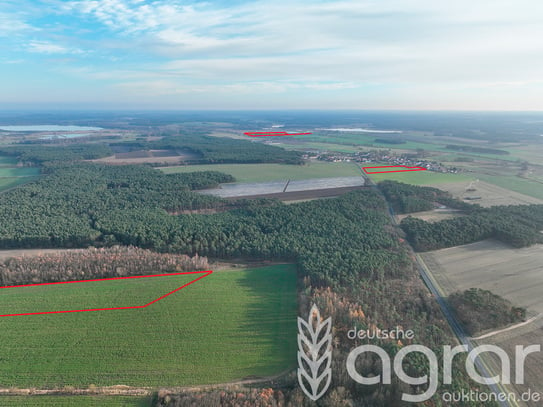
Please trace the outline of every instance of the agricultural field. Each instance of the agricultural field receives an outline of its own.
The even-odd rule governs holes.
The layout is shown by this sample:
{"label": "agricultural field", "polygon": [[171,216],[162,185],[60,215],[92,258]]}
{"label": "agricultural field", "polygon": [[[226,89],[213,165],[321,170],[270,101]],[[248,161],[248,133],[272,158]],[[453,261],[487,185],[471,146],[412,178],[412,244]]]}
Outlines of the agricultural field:
{"label": "agricultural field", "polygon": [[290,142],[286,140],[280,142],[273,142],[273,145],[289,150],[297,150],[301,151],[312,150],[317,150],[322,152],[327,151],[339,152],[348,153],[358,152],[363,150],[362,146],[354,146],[350,144],[322,143],[306,141],[297,142],[299,141]]}
{"label": "agricultural field", "polygon": [[498,187],[500,187],[529,197],[536,198],[536,202],[543,203],[543,182],[535,180],[526,179],[515,176],[498,176],[480,175],[479,178]]}
{"label": "agricultural field", "polygon": [[112,396],[40,396],[0,396],[0,407],[15,406],[40,407],[71,407],[75,406],[82,407],[149,407],[153,404],[150,397]]}
{"label": "agricultural field", "polygon": [[0,191],[5,190],[30,181],[36,179],[39,175],[40,171],[38,168],[30,167],[17,167],[17,161],[14,157],[6,156],[0,156]]}
{"label": "agricultural field", "polygon": [[[374,174],[369,175],[374,182],[378,182],[386,180],[391,180],[416,185],[422,185],[435,186],[435,184],[447,184],[457,182],[462,182],[469,183],[472,177],[462,174],[442,173],[431,171],[408,171],[405,172]],[[368,163],[361,166],[379,166],[380,164]]]}
{"label": "agricultural field", "polygon": [[[511,361],[515,360],[515,346],[520,345],[526,347],[539,344],[543,349],[543,321],[541,318],[527,325],[486,338],[480,343],[498,346],[507,352]],[[526,360],[525,365],[525,377],[524,384],[515,384],[514,386],[518,394],[530,391],[532,393],[537,392],[543,395],[543,382],[540,380],[543,375],[543,352],[537,352],[529,355]],[[526,404],[530,407],[536,407],[542,404],[539,402],[530,402]],[[500,366],[499,361],[494,361],[496,367],[494,371],[499,371]]]}
{"label": "agricultural field", "polygon": [[[87,389],[90,385],[103,386],[120,385],[152,387],[195,385],[227,382],[251,376],[263,376],[276,374],[295,365],[297,303],[296,286],[296,270],[294,265],[277,265],[267,267],[230,271],[218,271],[146,308],[75,313],[4,317],[0,319],[3,352],[0,367],[0,381],[2,388],[17,387],[51,388],[69,386]],[[128,280],[86,283],[62,284],[62,290],[46,286],[0,289],[0,309],[8,312],[67,309],[82,301],[89,306],[116,306],[139,305],[142,299],[154,299],[186,282],[186,276],[169,276],[134,280],[146,283],[128,288]]]}
{"label": "agricultural field", "polygon": [[[498,205],[538,204],[543,203],[543,185],[539,185],[538,189],[542,191],[540,200],[536,197],[514,191],[514,190],[496,185],[483,181],[487,177],[481,176],[480,181],[473,184],[474,191],[466,191],[471,181],[470,180],[462,182],[447,183],[439,182],[429,184],[429,186],[435,187],[449,192],[455,197],[459,199],[463,199],[467,197],[479,197],[482,199],[472,200],[466,202],[476,203],[484,207],[488,207]],[[494,182],[503,182],[497,179],[501,177],[495,177]],[[508,183],[503,185],[511,186]],[[531,192],[535,193],[535,190]]]}
{"label": "agricultural field", "polygon": [[268,164],[225,164],[197,165],[170,167],[160,168],[164,173],[176,173],[213,170],[223,172],[234,176],[238,182],[243,183],[290,180],[301,180],[317,178],[361,176],[357,166],[352,163],[331,163],[319,161],[312,161],[304,165]]}
{"label": "agricultural field", "polygon": [[31,181],[36,178],[30,177],[0,177],[0,192],[14,187]]}
{"label": "agricultural field", "polygon": [[509,300],[516,306],[526,307],[529,313],[543,313],[543,275],[542,271],[543,257],[543,245],[536,245],[526,248],[515,249],[498,241],[486,240],[481,242],[433,251],[420,254],[440,285],[446,293],[465,290],[472,287],[489,290]]}

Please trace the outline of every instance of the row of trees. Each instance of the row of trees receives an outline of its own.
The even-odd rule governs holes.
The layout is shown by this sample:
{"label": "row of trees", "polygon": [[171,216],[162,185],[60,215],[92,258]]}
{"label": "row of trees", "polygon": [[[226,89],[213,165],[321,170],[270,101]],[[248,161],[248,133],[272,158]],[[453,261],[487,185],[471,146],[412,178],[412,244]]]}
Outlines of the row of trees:
{"label": "row of trees", "polygon": [[435,208],[437,204],[445,205],[449,207],[466,211],[472,211],[479,207],[478,205],[472,205],[455,199],[447,192],[436,188],[412,185],[395,181],[383,181],[378,184],[379,188],[396,213],[410,213],[430,210]]}
{"label": "row of trees", "polygon": [[18,158],[23,164],[30,165],[38,165],[47,162],[68,162],[72,161],[96,159],[112,155],[113,153],[107,144],[96,143],[90,144],[71,144],[62,146],[54,145],[32,145],[22,144],[14,146],[9,146],[0,148],[0,154],[14,156]]}
{"label": "row of trees", "polygon": [[273,162],[289,164],[304,164],[300,152],[294,151],[289,151],[282,148],[251,141],[216,137],[193,135],[179,135],[175,136],[167,136],[160,140],[155,142],[148,143],[147,148],[168,149],[188,149],[201,156],[200,162],[209,163],[254,163]]}
{"label": "row of trees", "polygon": [[507,155],[511,154],[507,151],[498,149],[483,147],[463,145],[447,145],[446,148],[452,150],[465,152],[480,153],[484,154]]}
{"label": "row of trees", "polygon": [[206,257],[180,255],[176,254],[162,254],[131,246],[123,247],[116,246],[109,248],[100,248],[78,249],[69,252],[49,253],[36,256],[22,256],[9,258],[0,263],[0,285],[5,286],[49,282],[69,281],[115,277],[198,270],[205,270],[209,267]]}

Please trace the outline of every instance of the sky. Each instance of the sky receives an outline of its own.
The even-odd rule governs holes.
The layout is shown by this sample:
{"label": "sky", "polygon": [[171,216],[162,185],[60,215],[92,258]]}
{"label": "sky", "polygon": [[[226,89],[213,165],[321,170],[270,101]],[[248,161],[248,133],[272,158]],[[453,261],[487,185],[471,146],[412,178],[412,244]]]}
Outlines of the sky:
{"label": "sky", "polygon": [[543,110],[543,0],[381,0],[309,1],[287,0],[253,1],[231,0],[187,1],[164,0],[0,0],[0,108],[64,109],[309,109],[434,110]]}

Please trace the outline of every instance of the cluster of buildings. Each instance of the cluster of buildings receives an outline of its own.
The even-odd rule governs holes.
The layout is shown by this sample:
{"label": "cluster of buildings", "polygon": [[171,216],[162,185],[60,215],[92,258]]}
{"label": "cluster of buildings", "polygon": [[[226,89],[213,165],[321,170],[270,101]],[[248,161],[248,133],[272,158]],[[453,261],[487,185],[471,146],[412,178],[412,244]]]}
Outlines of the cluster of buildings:
{"label": "cluster of buildings", "polygon": [[417,166],[426,168],[427,170],[444,173],[458,173],[459,169],[455,167],[448,167],[436,161],[427,160],[422,157],[425,153],[414,153],[394,154],[387,150],[372,150],[370,151],[364,151],[348,153],[332,152],[307,152],[304,158],[330,162],[347,162],[388,164],[393,165]]}

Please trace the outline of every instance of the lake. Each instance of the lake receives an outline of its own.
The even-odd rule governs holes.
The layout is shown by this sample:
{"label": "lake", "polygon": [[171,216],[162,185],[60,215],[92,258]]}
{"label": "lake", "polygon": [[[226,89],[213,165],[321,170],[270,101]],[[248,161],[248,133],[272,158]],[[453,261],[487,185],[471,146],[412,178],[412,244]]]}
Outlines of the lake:
{"label": "lake", "polygon": [[99,127],[78,126],[68,125],[8,125],[6,126],[0,125],[0,130],[8,131],[21,132],[34,132],[57,131],[98,131],[103,129]]}

